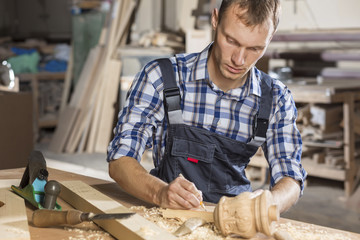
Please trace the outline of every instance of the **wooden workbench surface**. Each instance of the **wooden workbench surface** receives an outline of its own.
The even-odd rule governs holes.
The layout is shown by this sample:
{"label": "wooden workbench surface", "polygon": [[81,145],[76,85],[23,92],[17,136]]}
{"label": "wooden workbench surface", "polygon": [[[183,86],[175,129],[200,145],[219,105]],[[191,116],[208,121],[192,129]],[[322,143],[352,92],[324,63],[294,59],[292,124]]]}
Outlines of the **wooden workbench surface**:
{"label": "wooden workbench surface", "polygon": [[[29,224],[29,228],[31,239],[45,239],[49,240],[56,239],[114,239],[109,235],[102,231],[93,223],[82,223],[73,227],[41,228],[37,228],[32,225],[31,220],[32,213],[35,209],[30,204],[26,204],[26,208]],[[127,194],[123,191],[120,188],[116,183],[72,173],[54,169],[48,169],[49,173],[49,180],[65,181],[70,180],[79,180],[84,182],[127,207],[138,206],[153,207],[153,206],[135,198]],[[281,224],[286,224],[292,227],[301,227],[309,229],[310,231],[325,232],[328,234],[332,234],[344,236],[348,239],[360,239],[360,235],[353,233],[330,228],[323,227],[311,224],[281,218],[279,222]],[[0,183],[6,183],[13,184],[18,181],[16,179],[20,180],[24,172],[24,168],[18,168],[16,169],[0,170]],[[71,209],[72,207],[61,199],[58,199],[58,203],[62,206],[63,210]],[[270,238],[264,238],[264,236],[259,236],[251,240],[262,239],[272,239]]]}

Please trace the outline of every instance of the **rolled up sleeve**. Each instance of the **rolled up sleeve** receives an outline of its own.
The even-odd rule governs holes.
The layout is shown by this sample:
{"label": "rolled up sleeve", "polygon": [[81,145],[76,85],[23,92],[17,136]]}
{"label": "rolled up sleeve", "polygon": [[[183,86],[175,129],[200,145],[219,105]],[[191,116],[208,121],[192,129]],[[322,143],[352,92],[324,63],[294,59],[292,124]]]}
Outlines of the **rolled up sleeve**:
{"label": "rolled up sleeve", "polygon": [[124,108],[119,112],[117,125],[114,130],[114,137],[108,146],[108,152],[107,161],[118,159],[123,156],[134,157],[139,163],[145,150],[152,147],[152,138],[155,127],[160,124],[164,117],[163,104],[162,98],[159,93],[159,87],[157,84],[160,77],[156,66],[158,65],[152,62],[145,66],[143,70],[137,74],[127,95],[127,99]]}
{"label": "rolled up sleeve", "polygon": [[297,110],[290,91],[285,87],[281,88],[275,88],[274,101],[275,106],[273,106],[274,111],[272,115],[267,133],[267,150],[268,156],[267,158],[269,165],[271,176],[270,186],[271,188],[284,177],[290,177],[298,181],[301,187],[301,195],[303,194],[304,184],[307,174],[301,163],[302,146],[302,142],[300,133],[296,126]]}

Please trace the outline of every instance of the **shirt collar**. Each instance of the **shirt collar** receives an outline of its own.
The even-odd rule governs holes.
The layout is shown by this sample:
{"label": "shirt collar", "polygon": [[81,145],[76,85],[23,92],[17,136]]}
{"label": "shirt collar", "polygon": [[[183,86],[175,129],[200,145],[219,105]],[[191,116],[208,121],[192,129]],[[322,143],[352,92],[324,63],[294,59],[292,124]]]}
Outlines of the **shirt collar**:
{"label": "shirt collar", "polygon": [[212,41],[207,47],[200,52],[195,62],[192,75],[192,80],[195,81],[204,80],[209,81],[209,75],[207,65],[207,61],[209,53],[210,50],[213,43]]}

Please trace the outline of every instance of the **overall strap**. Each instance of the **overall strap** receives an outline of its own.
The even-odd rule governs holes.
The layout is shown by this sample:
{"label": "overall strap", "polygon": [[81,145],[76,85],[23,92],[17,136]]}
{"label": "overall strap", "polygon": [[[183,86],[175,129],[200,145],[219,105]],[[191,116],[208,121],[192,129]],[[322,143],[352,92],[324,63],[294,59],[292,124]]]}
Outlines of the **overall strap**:
{"label": "overall strap", "polygon": [[248,144],[253,146],[260,147],[266,140],[266,134],[268,127],[270,114],[272,109],[272,102],[273,98],[272,91],[272,80],[270,76],[262,72],[261,73],[261,96],[259,110],[255,116],[253,128],[253,135],[252,139]]}
{"label": "overall strap", "polygon": [[183,124],[184,122],[182,116],[181,106],[180,102],[181,98],[179,89],[176,82],[175,73],[173,69],[172,62],[167,58],[162,58],[156,60],[159,64],[162,75],[164,87],[163,94],[164,92],[164,98],[165,114],[168,120],[169,124]]}

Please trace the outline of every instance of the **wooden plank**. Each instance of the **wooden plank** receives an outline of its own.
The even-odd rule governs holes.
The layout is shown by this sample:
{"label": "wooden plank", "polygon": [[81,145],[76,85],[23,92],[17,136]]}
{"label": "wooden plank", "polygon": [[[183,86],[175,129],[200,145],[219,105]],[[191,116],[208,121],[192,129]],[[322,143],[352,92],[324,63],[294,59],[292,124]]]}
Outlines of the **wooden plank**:
{"label": "wooden plank", "polygon": [[99,56],[101,48],[97,46],[91,49],[83,68],[70,102],[67,108],[64,109],[60,114],[60,119],[54,135],[49,147],[49,151],[50,150],[57,153],[63,152],[66,143],[66,147],[74,143],[74,139],[72,137],[75,130],[76,134],[79,131],[77,123],[80,110],[87,101],[86,95],[91,85],[90,81],[96,68],[97,64],[99,60]]}
{"label": "wooden plank", "polygon": [[[94,116],[96,108],[96,106],[99,101],[98,99],[99,95],[99,89],[101,89],[103,72],[105,59],[105,53],[103,45],[99,63],[94,77],[94,81],[91,95],[89,96],[90,102],[89,100],[88,112],[84,120],[84,124],[82,133],[78,147],[78,151],[76,152],[80,153],[86,150],[85,148],[86,144],[90,137],[91,128],[95,121]],[[97,125],[93,126],[96,127]]]}
{"label": "wooden plank", "polygon": [[176,218],[180,219],[184,221],[190,218],[196,217],[204,219],[207,222],[214,222],[213,213],[215,206],[206,206],[207,211],[203,211],[185,210],[163,209],[161,211],[163,217],[166,218]]}
{"label": "wooden plank", "polygon": [[26,73],[18,74],[19,80],[21,82],[31,82],[33,77],[36,77],[38,80],[49,81],[55,80],[64,79],[65,75],[65,73],[63,72],[39,72],[37,73]]}
{"label": "wooden plank", "polygon": [[100,121],[98,127],[99,129],[95,144],[95,152],[105,153],[110,140],[112,130],[114,115],[117,111],[114,107],[117,100],[119,88],[120,80],[121,65],[121,61],[119,60],[110,59],[107,66],[105,66],[104,79],[106,79],[107,83],[105,86],[105,90],[106,96],[103,100],[104,100],[102,104],[100,116],[101,116]]}
{"label": "wooden plank", "polygon": [[[77,209],[85,212],[104,213],[129,212],[129,209],[107,196],[81,181],[61,181],[62,187],[60,197]],[[152,239],[157,240],[167,240],[176,239],[176,237],[157,226],[156,224],[149,221],[137,214],[136,214],[128,218],[119,220],[97,221],[93,221],[98,225],[115,237],[119,239],[130,239],[139,240],[143,239],[150,240]]]}
{"label": "wooden plank", "polygon": [[342,79],[344,78],[340,78],[336,79],[324,79],[323,82],[319,83],[315,80],[312,84],[302,84],[292,83],[286,84],[291,88],[295,89],[312,90],[317,90],[325,92],[332,93],[331,94],[345,91],[349,91],[360,90],[360,82],[356,80],[357,81]]}
{"label": "wooden plank", "polygon": [[[100,130],[102,118],[106,118],[109,116],[103,116],[102,114],[105,100],[108,96],[107,90],[108,82],[113,80],[114,76],[112,72],[114,70],[109,67],[109,61],[110,61],[113,49],[114,40],[117,29],[120,10],[123,4],[121,0],[117,0],[113,2],[113,3],[109,21],[106,33],[105,42],[104,56],[101,62],[102,64],[99,70],[99,74],[97,77],[99,84],[97,90],[96,100],[93,107],[94,108],[91,121],[91,125],[89,129],[88,138],[88,142],[86,146],[86,152],[91,153],[95,151],[96,142],[98,141],[98,134],[102,134]],[[105,78],[109,75],[110,79]],[[104,152],[103,150],[100,152]]]}
{"label": "wooden plank", "polygon": [[345,174],[345,170],[336,169],[332,167],[330,167],[324,164],[320,164],[314,163],[311,159],[305,158],[302,159],[302,164],[304,168],[307,172],[309,176],[314,176],[327,179],[331,179],[339,181],[345,181],[346,179]]}
{"label": "wooden plank", "polygon": [[360,93],[359,95],[360,88],[360,81],[347,81],[343,79],[340,79],[335,81],[325,81],[321,84],[295,84],[297,83],[292,84],[288,83],[287,86],[291,91],[295,102],[318,103],[340,103],[344,101],[348,93],[348,92],[352,92],[357,93],[353,96],[355,100],[360,100]]}
{"label": "wooden plank", "polygon": [[18,196],[14,193],[9,190],[9,188],[0,188],[0,201],[5,202],[4,206],[0,207],[0,239],[8,240],[12,239],[23,240],[30,240],[30,236],[27,217],[25,204],[24,199]]}
{"label": "wooden plank", "polygon": [[104,84],[105,84],[103,80],[102,82],[101,80],[97,97],[97,101],[95,103],[94,108],[94,112],[92,118],[92,123],[91,123],[88,141],[86,147],[86,152],[89,153],[93,153],[95,148],[95,143],[97,135],[99,131],[99,128],[98,128],[101,115],[100,116],[101,108],[102,104],[101,104],[103,96],[105,95],[103,89],[105,87]]}
{"label": "wooden plank", "polygon": [[136,1],[132,0],[126,0],[122,5],[120,12],[121,21],[119,21],[116,35],[114,41],[114,45],[112,45],[110,49],[112,55],[113,57],[116,53],[116,47],[120,46],[121,44],[121,40],[127,36],[126,31],[126,29],[129,24],[131,16],[137,4]]}
{"label": "wooden plank", "polygon": [[84,125],[84,129],[81,136],[80,141],[78,145],[77,153],[81,153],[85,151],[85,145],[89,135],[90,131],[90,129],[92,121],[91,122],[93,115],[95,106],[95,104],[92,100],[92,104],[90,107],[88,111],[88,113],[84,121],[85,121]]}
{"label": "wooden plank", "polygon": [[85,121],[87,114],[88,116],[89,107],[82,107],[79,111],[78,116],[73,124],[73,129],[69,135],[68,139],[65,146],[65,152],[68,153],[74,153],[77,148],[82,134],[85,127],[86,122]]}
{"label": "wooden plank", "polygon": [[21,179],[1,179],[0,182],[0,189],[3,188],[10,188],[11,184],[12,185],[18,186],[20,183]]}
{"label": "wooden plank", "polygon": [[83,67],[78,81],[73,94],[72,95],[70,103],[70,106],[77,107],[81,107],[84,100],[85,102],[86,100],[84,96],[87,92],[87,91],[90,86],[89,80],[93,75],[99,60],[100,50],[102,49],[98,45],[93,48],[90,51]]}
{"label": "wooden plank", "polygon": [[342,141],[332,140],[327,140],[321,141],[323,140],[317,140],[313,141],[303,140],[303,142],[304,146],[319,147],[338,148],[342,148],[344,144]]}
{"label": "wooden plank", "polygon": [[60,108],[59,112],[61,113],[67,105],[70,91],[71,86],[71,82],[73,75],[73,46],[71,46],[69,59],[65,76],[62,95],[61,101]]}
{"label": "wooden plank", "polygon": [[82,84],[81,86],[77,84],[76,88],[81,87],[85,89],[78,101],[78,107],[80,110],[79,114],[74,123],[70,123],[73,125],[73,130],[70,134],[68,138],[67,144],[65,148],[65,152],[69,153],[73,153],[78,146],[81,137],[83,133],[86,128],[86,118],[88,114],[88,111],[93,103],[93,96],[97,89],[97,84],[99,72],[101,68],[98,67],[103,65],[100,60],[103,58],[103,46],[96,46],[96,51],[92,53],[91,58],[94,58],[94,64],[91,69],[86,70],[91,72],[91,76],[87,76],[87,79],[82,79],[83,83],[78,82],[78,84]]}
{"label": "wooden plank", "polygon": [[73,128],[72,124],[76,119],[79,112],[79,109],[74,107],[68,106],[67,106],[60,115],[59,118],[58,124],[55,130],[55,132],[52,138],[48,149],[53,152],[57,153],[61,153],[64,149],[67,139],[68,136],[71,132]]}

